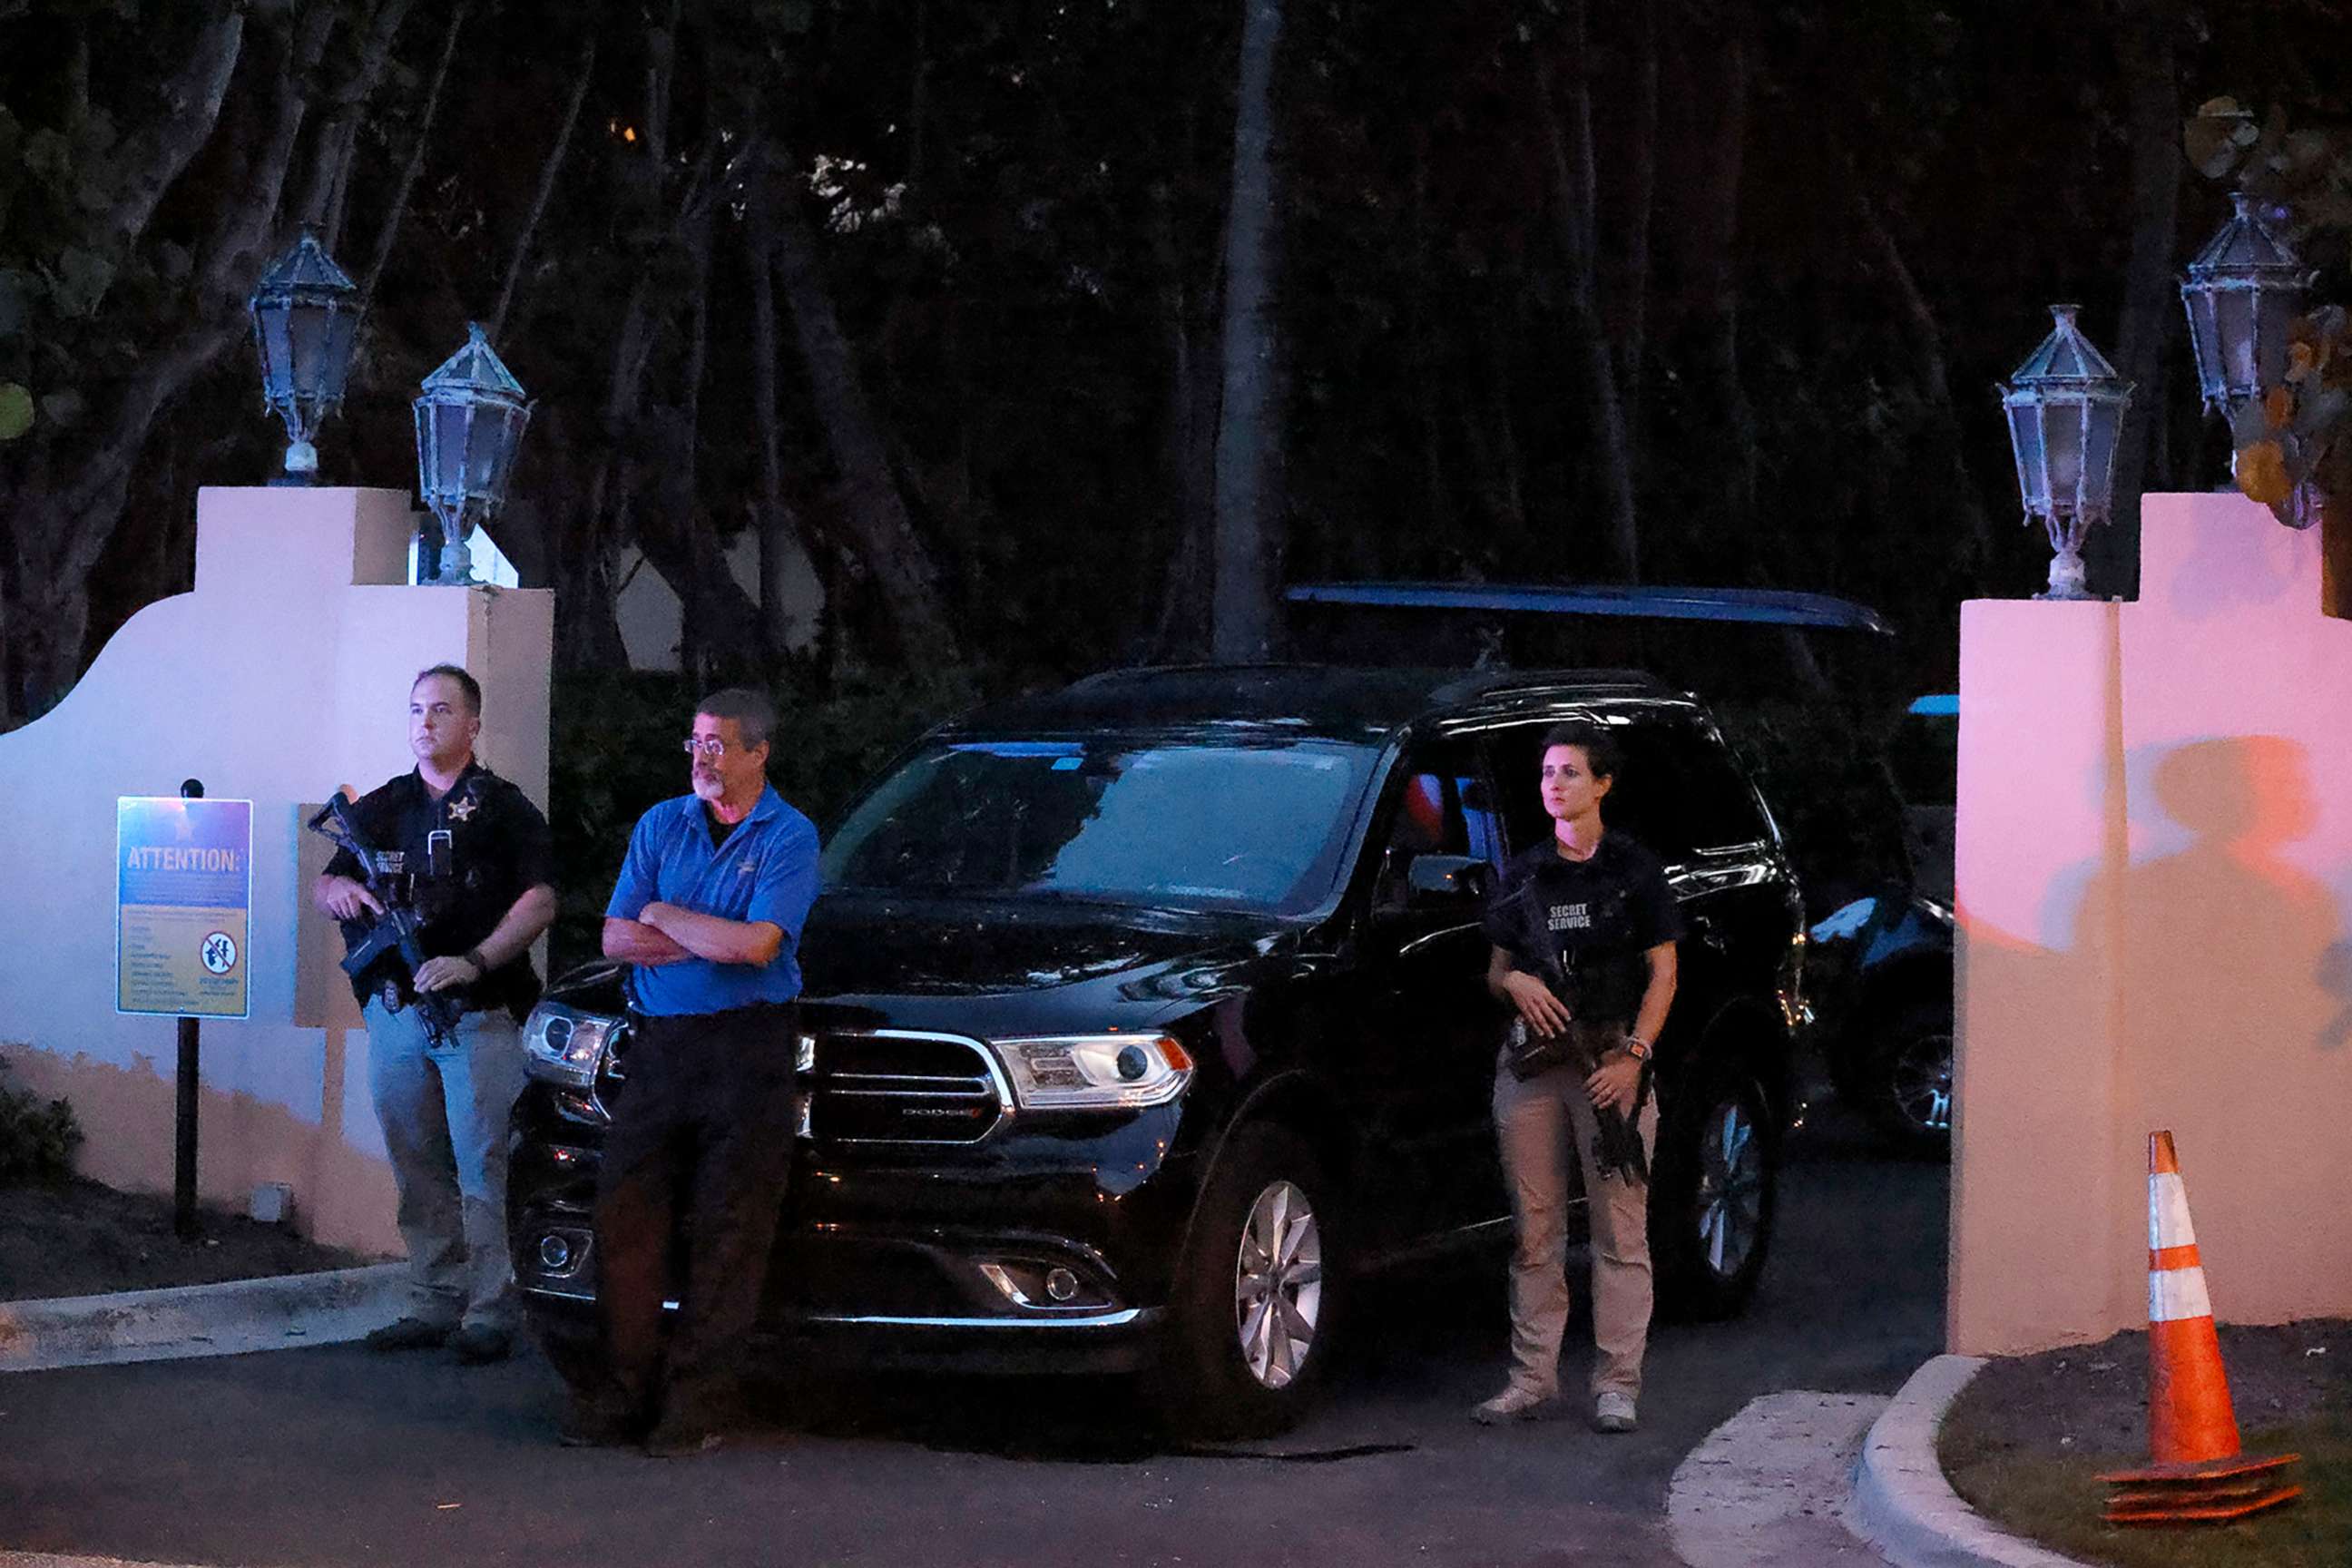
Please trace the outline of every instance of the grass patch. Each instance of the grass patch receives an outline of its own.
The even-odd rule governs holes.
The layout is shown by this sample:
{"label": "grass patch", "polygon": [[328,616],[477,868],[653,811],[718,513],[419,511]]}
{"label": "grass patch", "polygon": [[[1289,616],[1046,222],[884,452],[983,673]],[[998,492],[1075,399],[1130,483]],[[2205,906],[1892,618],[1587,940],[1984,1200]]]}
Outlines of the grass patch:
{"label": "grass patch", "polygon": [[2246,1521],[2219,1526],[2117,1527],[2099,1519],[2109,1489],[2096,1479],[2102,1471],[2137,1468],[2147,1463],[2144,1452],[2072,1455],[2057,1458],[2025,1454],[2006,1447],[1965,1442],[1941,1445],[1944,1468],[1954,1487],[1972,1506],[2008,1531],[2085,1561],[2130,1568],[2342,1568],[2352,1560],[2352,1415],[2338,1409],[2308,1421],[2248,1433],[2243,1447],[2250,1456],[2297,1452],[2304,1458],[2286,1476],[2305,1489],[2302,1498]]}

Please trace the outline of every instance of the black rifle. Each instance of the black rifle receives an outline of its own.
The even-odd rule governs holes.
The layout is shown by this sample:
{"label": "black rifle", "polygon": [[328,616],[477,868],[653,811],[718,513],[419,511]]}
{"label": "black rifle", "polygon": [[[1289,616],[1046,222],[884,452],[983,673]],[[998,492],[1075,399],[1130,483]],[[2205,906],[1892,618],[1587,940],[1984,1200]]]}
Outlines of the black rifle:
{"label": "black rifle", "polygon": [[423,919],[413,907],[408,891],[377,872],[375,853],[353,818],[347,798],[338,792],[308,823],[309,828],[331,839],[357,860],[363,883],[383,906],[383,913],[354,933],[352,921],[343,921],[348,951],[341,967],[355,979],[387,953],[395,954],[404,969],[396,983],[406,1004],[415,1007],[432,1044],[443,1047],[454,1040],[462,1010],[447,993],[420,991],[414,979],[427,960],[422,942]]}
{"label": "black rifle", "polygon": [[[1572,973],[1549,955],[1538,955],[1533,971],[1567,1011],[1572,1022],[1559,1037],[1536,1037],[1528,1030],[1526,1048],[1559,1056],[1562,1064],[1587,1078],[1599,1068],[1605,1045],[1595,1042],[1603,1033],[1581,1022],[1577,1001],[1580,989]],[[1603,1175],[1619,1175],[1647,1184],[1649,1177],[1647,1157],[1635,1122],[1651,1089],[1652,1062],[1643,1060],[1630,1115],[1612,1107],[1595,1106],[1594,1153]]]}

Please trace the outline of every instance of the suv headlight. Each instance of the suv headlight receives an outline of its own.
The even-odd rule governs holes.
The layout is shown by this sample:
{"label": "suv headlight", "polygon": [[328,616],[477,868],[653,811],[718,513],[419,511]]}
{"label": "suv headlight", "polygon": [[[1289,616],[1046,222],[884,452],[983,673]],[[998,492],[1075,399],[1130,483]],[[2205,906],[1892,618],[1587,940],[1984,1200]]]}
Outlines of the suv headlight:
{"label": "suv headlight", "polygon": [[577,1013],[557,1005],[541,1004],[530,1015],[522,1032],[527,1073],[533,1078],[581,1091],[593,1090],[601,1061],[619,1019],[599,1015]]}
{"label": "suv headlight", "polygon": [[1020,1105],[1034,1109],[1135,1109],[1164,1104],[1181,1096],[1194,1072],[1190,1057],[1175,1040],[1168,1037],[1103,1034],[1020,1038],[992,1042],[1003,1062]]}

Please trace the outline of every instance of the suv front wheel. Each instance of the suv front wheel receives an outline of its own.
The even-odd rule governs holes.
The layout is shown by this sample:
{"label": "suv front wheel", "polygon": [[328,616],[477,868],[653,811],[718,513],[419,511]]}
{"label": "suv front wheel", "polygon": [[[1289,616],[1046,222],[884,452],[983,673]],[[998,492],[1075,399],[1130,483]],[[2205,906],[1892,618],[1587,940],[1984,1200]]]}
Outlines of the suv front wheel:
{"label": "suv front wheel", "polygon": [[1323,1384],[1330,1358],[1327,1340],[1336,1297],[1330,1186],[1321,1163],[1304,1142],[1280,1126],[1258,1125],[1239,1131],[1202,1194],[1174,1287],[1171,1321],[1159,1371],[1159,1401],[1170,1426],[1192,1436],[1265,1436],[1286,1429],[1297,1421]]}
{"label": "suv front wheel", "polygon": [[1663,1105],[1650,1209],[1651,1239],[1664,1305],[1678,1316],[1711,1321],[1737,1314],[1752,1294],[1762,1271],[1773,1228],[1779,1152],[1767,1095],[1753,1072],[1737,1060],[1702,1061]]}

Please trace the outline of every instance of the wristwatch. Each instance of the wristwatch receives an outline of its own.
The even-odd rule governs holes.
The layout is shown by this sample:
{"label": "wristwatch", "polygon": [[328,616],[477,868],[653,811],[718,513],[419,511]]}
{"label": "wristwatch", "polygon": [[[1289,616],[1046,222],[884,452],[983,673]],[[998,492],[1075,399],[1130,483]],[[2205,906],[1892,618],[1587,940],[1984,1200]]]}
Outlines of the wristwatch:
{"label": "wristwatch", "polygon": [[1624,1047],[1630,1056],[1637,1061],[1646,1062],[1652,1056],[1653,1047],[1649,1043],[1634,1036],[1628,1035],[1623,1041]]}

